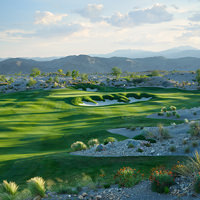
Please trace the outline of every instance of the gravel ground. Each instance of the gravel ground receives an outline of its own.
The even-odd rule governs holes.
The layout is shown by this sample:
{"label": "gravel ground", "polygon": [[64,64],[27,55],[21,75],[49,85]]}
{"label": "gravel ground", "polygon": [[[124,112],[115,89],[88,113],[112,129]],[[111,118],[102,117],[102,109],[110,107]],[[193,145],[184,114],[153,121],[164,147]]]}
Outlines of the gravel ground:
{"label": "gravel ground", "polygon": [[200,199],[200,196],[192,197],[191,193],[185,193],[183,197],[182,195],[184,194],[178,196],[174,196],[170,194],[161,194],[154,192],[151,191],[151,185],[149,181],[142,181],[137,185],[131,188],[120,188],[119,189],[117,185],[115,185],[110,188],[106,189],[102,189],[92,190],[86,189],[75,196],[69,195],[68,194],[62,195],[49,194],[49,198],[44,198],[41,200],[67,200],[71,199],[75,200],[79,199],[90,200],[119,200],[196,200]]}

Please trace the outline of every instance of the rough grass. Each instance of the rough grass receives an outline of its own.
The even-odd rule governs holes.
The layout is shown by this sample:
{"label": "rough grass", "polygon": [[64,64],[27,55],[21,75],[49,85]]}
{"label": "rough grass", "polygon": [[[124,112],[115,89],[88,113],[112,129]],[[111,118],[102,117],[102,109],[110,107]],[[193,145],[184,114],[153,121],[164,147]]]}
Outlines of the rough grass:
{"label": "rough grass", "polygon": [[[176,89],[150,88],[142,88],[126,90],[109,88],[105,91],[97,92],[88,92],[71,89],[66,89],[46,91],[39,90],[35,91],[20,92],[11,94],[5,94],[0,96],[0,180],[16,181],[18,183],[25,183],[26,180],[36,176],[40,176],[47,180],[57,181],[66,179],[72,183],[86,176],[90,176],[93,180],[103,170],[108,174],[124,166],[128,166],[142,170],[148,173],[149,169],[158,165],[166,164],[171,166],[179,158],[167,157],[152,158],[142,157],[112,158],[90,158],[69,155],[71,144],[77,141],[82,141],[86,144],[91,138],[96,138],[102,143],[106,137],[115,137],[118,141],[126,138],[118,135],[109,134],[108,129],[132,126],[138,126],[142,127],[149,126],[155,126],[159,123],[165,125],[169,125],[173,121],[167,120],[148,119],[144,116],[159,112],[161,107],[173,105],[178,109],[187,108],[191,108],[199,105],[200,92],[194,91],[184,91]],[[75,97],[92,96],[99,96],[123,93],[125,92],[128,97],[128,93],[147,93],[151,95],[155,95],[155,97],[149,101],[130,104],[103,106],[105,107],[82,107],[71,104],[71,100]]]}

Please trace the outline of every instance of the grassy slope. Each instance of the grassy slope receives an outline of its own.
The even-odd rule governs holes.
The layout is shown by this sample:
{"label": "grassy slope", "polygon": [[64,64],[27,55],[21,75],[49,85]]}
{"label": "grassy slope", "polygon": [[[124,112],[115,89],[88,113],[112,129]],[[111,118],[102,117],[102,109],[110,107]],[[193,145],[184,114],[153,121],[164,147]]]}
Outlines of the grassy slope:
{"label": "grassy slope", "polygon": [[[71,105],[70,98],[75,96],[96,95],[96,92],[87,92],[70,89],[43,91],[22,92],[13,94],[2,95],[0,98],[0,179],[7,179],[22,182],[29,178],[37,175],[52,179],[58,178],[74,180],[73,175],[89,174],[93,178],[102,169],[109,173],[114,169],[124,166],[132,166],[138,168],[142,168],[146,171],[150,168],[159,164],[170,163],[169,160],[175,162],[177,158],[147,158],[143,157],[115,158],[89,158],[73,156],[68,155],[71,143],[80,140],[86,142],[91,138],[98,138],[101,142],[105,137],[113,135],[106,131],[106,129],[129,126],[154,126],[159,122],[169,124],[170,120],[159,120],[145,119],[144,116],[159,111],[161,106],[174,105],[179,109],[184,108],[189,108],[200,105],[200,92],[195,92],[183,91],[175,89],[145,88],[138,89],[132,89],[123,92],[145,92],[155,94],[156,98],[147,102],[140,102],[133,104],[115,105],[100,107],[83,107]],[[121,89],[113,89],[112,93],[124,91]],[[98,92],[99,95],[109,94],[109,92]],[[122,136],[114,136],[120,140],[126,138]]]}

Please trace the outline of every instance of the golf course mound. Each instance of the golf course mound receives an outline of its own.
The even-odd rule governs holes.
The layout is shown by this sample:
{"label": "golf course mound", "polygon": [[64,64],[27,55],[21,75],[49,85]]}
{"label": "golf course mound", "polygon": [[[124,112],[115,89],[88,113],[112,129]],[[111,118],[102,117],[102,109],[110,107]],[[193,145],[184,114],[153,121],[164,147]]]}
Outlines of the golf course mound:
{"label": "golf course mound", "polygon": [[144,101],[147,101],[153,98],[153,96],[147,93],[127,93],[129,94],[123,93],[118,93],[116,94],[101,95],[95,96],[86,96],[76,97],[72,99],[72,104],[82,106],[103,106],[117,104],[132,103]]}

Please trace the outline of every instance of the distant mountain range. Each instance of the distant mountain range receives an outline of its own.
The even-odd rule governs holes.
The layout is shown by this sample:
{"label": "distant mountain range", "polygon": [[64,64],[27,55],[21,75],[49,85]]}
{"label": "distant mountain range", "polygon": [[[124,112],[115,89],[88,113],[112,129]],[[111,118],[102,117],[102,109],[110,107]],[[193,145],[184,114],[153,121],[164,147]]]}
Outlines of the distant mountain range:
{"label": "distant mountain range", "polygon": [[30,59],[16,58],[12,58],[4,60],[0,62],[0,74],[10,74],[22,72],[25,73],[30,73],[33,68],[37,67],[43,72],[54,72],[61,68],[65,72],[68,70],[78,70],[82,73],[92,73],[99,72],[103,73],[107,72],[111,72],[112,68],[116,66],[120,68],[124,71],[134,72],[154,70],[169,70],[167,71],[176,70],[195,70],[200,68],[200,58],[188,57],[171,59],[162,57],[158,57],[140,58],[134,59],[122,57],[113,57],[109,58],[93,57],[86,55],[81,55],[77,56],[69,56],[49,61],[37,61]]}
{"label": "distant mountain range", "polygon": [[189,57],[193,57],[200,58],[200,50],[189,46],[180,46],[182,47],[178,47],[162,51],[157,52],[140,50],[126,49],[118,50],[111,53],[105,54],[94,54],[90,56],[104,57],[107,58],[114,57],[118,57],[137,58],[141,58],[152,57],[156,57],[160,56],[168,58],[178,58]]}

